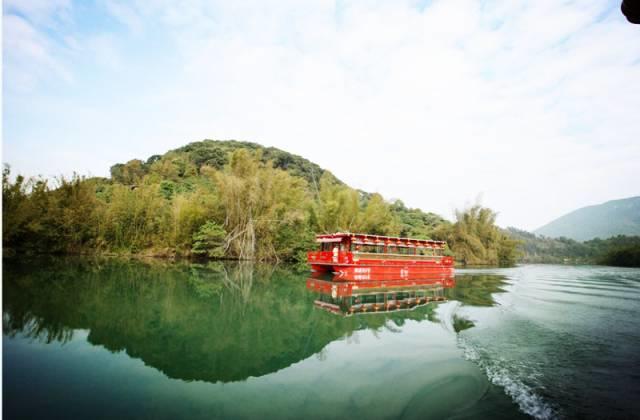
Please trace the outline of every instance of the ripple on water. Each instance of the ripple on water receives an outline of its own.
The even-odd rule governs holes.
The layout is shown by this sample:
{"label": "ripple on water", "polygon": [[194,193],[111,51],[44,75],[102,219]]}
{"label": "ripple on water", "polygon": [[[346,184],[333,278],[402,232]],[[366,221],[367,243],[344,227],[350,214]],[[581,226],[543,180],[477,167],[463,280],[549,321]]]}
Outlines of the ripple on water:
{"label": "ripple on water", "polygon": [[494,300],[504,306],[497,308],[475,308],[463,305],[459,309],[461,315],[476,322],[476,327],[458,334],[458,342],[466,358],[477,364],[492,383],[501,387],[518,405],[522,411],[536,418],[544,419],[565,416],[571,418],[632,418],[640,409],[640,360],[638,350],[640,346],[640,270],[592,267],[538,266],[525,266],[507,270],[496,270],[494,274],[505,276],[510,284],[505,293],[494,296]]}

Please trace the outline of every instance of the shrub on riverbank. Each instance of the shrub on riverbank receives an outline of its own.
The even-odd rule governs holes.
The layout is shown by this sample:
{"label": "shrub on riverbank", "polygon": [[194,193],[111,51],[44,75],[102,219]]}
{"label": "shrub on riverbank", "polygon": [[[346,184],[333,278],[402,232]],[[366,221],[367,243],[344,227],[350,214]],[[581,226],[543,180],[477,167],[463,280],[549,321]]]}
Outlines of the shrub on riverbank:
{"label": "shrub on riverbank", "polygon": [[629,247],[620,248],[612,250],[606,253],[600,261],[601,264],[614,266],[627,267],[640,267],[640,246],[627,246]]}

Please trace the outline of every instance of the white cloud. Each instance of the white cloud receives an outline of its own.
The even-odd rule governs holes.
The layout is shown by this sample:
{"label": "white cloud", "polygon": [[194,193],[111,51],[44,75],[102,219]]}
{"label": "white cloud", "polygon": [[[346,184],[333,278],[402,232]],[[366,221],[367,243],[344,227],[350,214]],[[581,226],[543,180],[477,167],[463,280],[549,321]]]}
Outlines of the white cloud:
{"label": "white cloud", "polygon": [[71,0],[3,0],[4,14],[19,14],[34,24],[46,27],[54,27],[57,22],[68,22],[70,18],[71,4]]}
{"label": "white cloud", "polygon": [[124,60],[118,48],[117,43],[113,36],[109,34],[101,34],[85,38],[80,52],[88,57],[92,57],[96,64],[103,68],[109,69],[113,71],[121,71],[125,70],[125,65]]}
{"label": "white cloud", "polygon": [[31,90],[36,87],[38,80],[46,78],[52,73],[68,83],[72,78],[72,74],[65,64],[52,53],[55,48],[47,38],[40,33],[26,20],[16,15],[9,15],[3,17],[3,58],[8,85],[4,85],[7,90],[16,90],[21,92]]}
{"label": "white cloud", "polygon": [[[149,62],[147,74],[134,67],[137,58],[117,49],[132,35],[114,31],[103,51],[128,72],[129,97],[115,106],[110,101],[92,111],[91,121],[67,125],[64,133],[81,144],[93,127],[119,126],[107,134],[95,133],[96,147],[105,151],[102,158],[91,156],[92,173],[106,173],[115,146],[120,160],[157,153],[200,138],[237,138],[273,145],[302,155],[329,169],[353,186],[404,200],[407,204],[451,216],[451,210],[482,194],[484,203],[500,211],[499,222],[532,229],[576,207],[640,193],[630,178],[639,178],[640,130],[635,113],[640,107],[640,45],[635,41],[638,31],[615,10],[609,13],[602,2],[562,3],[548,1],[490,4],[473,1],[457,2],[440,0],[419,9],[413,2],[352,2],[337,6],[335,2],[168,2],[108,3],[110,11],[136,33],[159,28],[167,37],[162,44],[165,61]],[[73,168],[58,164],[51,171],[69,171]],[[158,79],[150,90],[150,76]],[[70,110],[80,105],[68,100]]]}
{"label": "white cloud", "polygon": [[142,20],[139,15],[135,10],[135,9],[124,2],[112,0],[106,0],[104,4],[109,14],[110,14],[128,28],[132,33],[140,33],[143,29],[144,25]]}

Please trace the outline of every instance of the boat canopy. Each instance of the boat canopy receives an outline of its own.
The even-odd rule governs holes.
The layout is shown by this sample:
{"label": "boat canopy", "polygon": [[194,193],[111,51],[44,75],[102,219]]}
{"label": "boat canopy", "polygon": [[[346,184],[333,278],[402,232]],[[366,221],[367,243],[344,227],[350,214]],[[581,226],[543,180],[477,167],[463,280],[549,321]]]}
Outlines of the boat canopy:
{"label": "boat canopy", "polygon": [[317,236],[316,241],[316,242],[325,243],[338,243],[342,242],[342,238],[318,238]]}
{"label": "boat canopy", "polygon": [[443,241],[428,240],[408,238],[394,237],[356,233],[340,233],[326,234],[321,234],[316,236],[316,242],[324,243],[333,242],[348,242],[352,244],[367,245],[391,245],[401,247],[413,247],[436,248],[444,248],[446,243]]}

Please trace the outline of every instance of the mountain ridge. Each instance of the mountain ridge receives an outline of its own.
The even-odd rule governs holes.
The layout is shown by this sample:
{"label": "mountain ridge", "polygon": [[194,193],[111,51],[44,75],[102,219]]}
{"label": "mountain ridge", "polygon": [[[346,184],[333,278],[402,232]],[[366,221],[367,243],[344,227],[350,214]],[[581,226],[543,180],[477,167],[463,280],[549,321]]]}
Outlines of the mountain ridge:
{"label": "mountain ridge", "polygon": [[599,204],[587,206],[572,211],[534,230],[533,233],[553,238],[564,237],[580,241],[585,241],[597,238],[603,239],[619,235],[626,235],[631,236],[640,235],[640,195],[626,198],[612,200]]}

